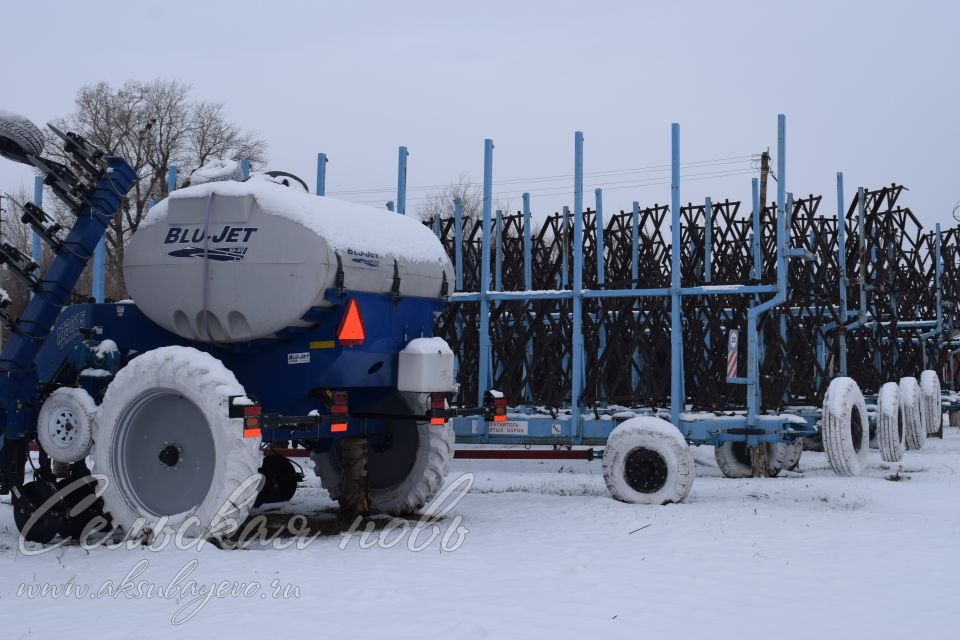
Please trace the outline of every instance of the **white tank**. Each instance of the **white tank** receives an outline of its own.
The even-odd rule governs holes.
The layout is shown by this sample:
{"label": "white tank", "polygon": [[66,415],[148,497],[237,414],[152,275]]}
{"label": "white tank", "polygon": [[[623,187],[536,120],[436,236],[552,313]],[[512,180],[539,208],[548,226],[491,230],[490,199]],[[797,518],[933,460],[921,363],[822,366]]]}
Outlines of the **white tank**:
{"label": "white tank", "polygon": [[140,309],[156,324],[187,339],[228,343],[268,337],[285,328],[309,326],[302,318],[311,308],[329,306],[324,293],[337,285],[338,256],[345,290],[388,294],[393,287],[395,264],[399,275],[401,296],[440,298],[445,278],[451,293],[454,282],[451,264],[438,238],[418,220],[387,211],[309,194],[259,178],[243,182],[215,182],[179,190],[152,208],[126,247],[123,267],[126,288]]}

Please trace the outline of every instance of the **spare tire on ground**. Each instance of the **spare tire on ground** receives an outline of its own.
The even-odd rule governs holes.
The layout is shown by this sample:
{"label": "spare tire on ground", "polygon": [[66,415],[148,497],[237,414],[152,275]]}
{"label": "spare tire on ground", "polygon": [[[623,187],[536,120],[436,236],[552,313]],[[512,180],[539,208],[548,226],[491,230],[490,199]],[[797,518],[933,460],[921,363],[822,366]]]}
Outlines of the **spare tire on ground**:
{"label": "spare tire on ground", "polygon": [[821,430],[824,449],[831,466],[837,475],[848,476],[858,475],[865,469],[869,448],[869,425],[865,402],[862,394],[854,379],[847,377],[837,377],[832,380],[824,398],[821,423]]}
{"label": "spare tire on ground", "polygon": [[608,438],[602,461],[604,479],[612,497],[629,503],[658,505],[683,502],[690,492],[695,476],[694,461],[687,443],[676,427],[662,419],[650,416],[643,416],[629,419],[615,427]]}
{"label": "spare tire on ground", "polygon": [[923,448],[926,437],[926,429],[922,422],[921,412],[920,389],[916,378],[910,377],[904,377],[899,380],[900,402],[902,407],[905,433],[905,442],[907,450]]}
{"label": "spare tire on ground", "polygon": [[[715,459],[719,468],[726,478],[748,478],[753,476],[751,452],[744,441],[725,441],[714,446]],[[786,444],[779,442],[766,443],[767,455],[767,477],[776,477],[784,467],[787,454]]]}
{"label": "spare tire on ground", "polygon": [[882,459],[887,462],[896,462],[901,460],[904,454],[906,433],[904,415],[904,409],[900,401],[900,388],[897,382],[888,382],[881,387],[877,398],[876,421],[877,438]]}
{"label": "spare tire on ground", "polygon": [[927,435],[942,434],[943,416],[941,398],[941,384],[937,372],[933,370],[926,370],[921,373],[919,381],[921,417]]}

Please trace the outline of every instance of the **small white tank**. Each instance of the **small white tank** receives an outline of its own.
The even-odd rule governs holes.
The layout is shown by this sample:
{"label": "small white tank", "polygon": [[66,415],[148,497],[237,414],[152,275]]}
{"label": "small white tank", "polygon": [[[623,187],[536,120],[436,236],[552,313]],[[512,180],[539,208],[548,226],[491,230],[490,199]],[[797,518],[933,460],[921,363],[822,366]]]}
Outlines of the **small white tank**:
{"label": "small white tank", "polygon": [[388,294],[393,286],[395,265],[399,273],[401,296],[440,298],[445,277],[451,293],[454,283],[452,266],[438,238],[418,220],[388,211],[308,194],[267,180],[253,179],[243,182],[215,182],[179,190],[152,208],[126,247],[123,270],[127,290],[140,309],[156,324],[187,339],[228,343],[268,337],[285,328],[309,326],[302,318],[312,307],[330,306],[324,292],[336,286],[339,256],[345,290]]}

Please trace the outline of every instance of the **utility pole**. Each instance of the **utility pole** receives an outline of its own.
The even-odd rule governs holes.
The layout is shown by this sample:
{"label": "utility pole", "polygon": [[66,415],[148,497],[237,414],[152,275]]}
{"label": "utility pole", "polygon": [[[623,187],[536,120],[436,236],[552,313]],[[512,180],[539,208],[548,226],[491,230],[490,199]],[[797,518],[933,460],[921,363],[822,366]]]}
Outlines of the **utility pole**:
{"label": "utility pole", "polygon": [[[760,443],[759,445],[750,449],[752,476],[760,478],[767,477],[768,474],[767,443]],[[762,222],[763,212],[766,206],[767,183],[767,179],[770,172],[770,156],[769,149],[761,153],[760,164],[759,211],[761,222],[760,227],[762,231]],[[761,380],[761,374],[758,366],[756,384],[762,395]]]}

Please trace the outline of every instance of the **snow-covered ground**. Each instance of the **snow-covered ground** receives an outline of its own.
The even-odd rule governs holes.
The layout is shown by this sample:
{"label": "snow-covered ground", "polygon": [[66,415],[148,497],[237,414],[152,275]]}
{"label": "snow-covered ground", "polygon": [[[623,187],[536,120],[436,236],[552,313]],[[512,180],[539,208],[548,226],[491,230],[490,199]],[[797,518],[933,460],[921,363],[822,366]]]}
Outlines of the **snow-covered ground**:
{"label": "snow-covered ground", "polygon": [[[864,477],[840,478],[830,472],[823,454],[804,453],[801,472],[764,480],[731,480],[720,477],[708,446],[694,450],[699,474],[687,503],[653,508],[618,503],[606,496],[599,463],[556,461],[456,461],[448,482],[469,471],[476,481],[445,522],[460,514],[468,531],[459,550],[443,553],[438,542],[418,553],[406,546],[360,549],[356,536],[341,550],[341,535],[323,536],[304,549],[152,551],[66,548],[33,558],[20,554],[8,496],[0,507],[0,638],[54,638],[65,634],[87,638],[232,638],[303,637],[330,638],[581,638],[596,637],[749,638],[953,638],[960,622],[954,572],[960,565],[960,433],[951,427],[943,440],[928,440],[924,450],[908,452],[897,481],[888,480],[900,466],[881,463],[877,454]],[[250,597],[214,597],[188,621],[174,628],[170,620],[187,603],[155,597],[51,598],[17,596],[21,583],[117,584],[144,558],[150,563],[137,579],[164,586],[188,563],[197,561],[190,577],[208,585],[224,581],[259,582],[265,588]],[[333,504],[309,472],[309,483],[282,512],[306,514],[328,523]],[[299,597],[274,598],[270,581],[299,588]]]}

